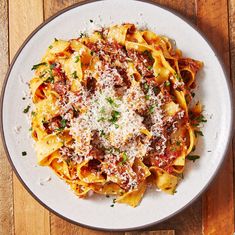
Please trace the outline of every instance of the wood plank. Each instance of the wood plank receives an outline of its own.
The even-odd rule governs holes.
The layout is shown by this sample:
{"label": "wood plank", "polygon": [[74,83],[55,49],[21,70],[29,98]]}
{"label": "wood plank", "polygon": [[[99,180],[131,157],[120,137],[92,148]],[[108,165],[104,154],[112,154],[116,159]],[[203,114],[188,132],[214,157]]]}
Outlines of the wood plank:
{"label": "wood plank", "polygon": [[167,220],[166,221],[156,225],[149,228],[149,230],[174,229],[176,233],[176,234],[185,235],[189,235],[187,234],[194,235],[198,235],[202,234],[201,230],[202,226],[202,212],[201,208],[202,206],[201,197],[198,199],[191,205],[178,214]]}
{"label": "wood plank", "polygon": [[69,0],[65,1],[55,0],[44,0],[44,13],[45,19],[49,18],[51,16],[61,10],[76,3],[84,1],[82,0]]}
{"label": "wood plank", "polygon": [[[233,0],[229,0],[229,23],[230,49],[230,69],[231,79],[233,87],[233,91],[235,92],[235,1]],[[233,146],[233,150],[234,158],[235,160],[235,137],[234,139]],[[235,96],[233,96],[234,100],[234,105],[235,103]],[[234,118],[235,120],[235,117]],[[235,164],[235,161],[234,162]]]}
{"label": "wood plank", "polygon": [[[16,176],[13,177],[14,201],[14,210],[15,230],[15,234],[19,235],[36,234],[50,234],[49,217],[48,211],[43,208],[39,203],[35,201],[23,187],[18,180]],[[10,59],[12,59],[15,53],[21,44],[25,39],[29,35],[33,29],[43,21],[43,4],[42,0],[21,0],[17,1],[11,0],[9,2],[9,22],[10,28],[9,32],[10,54]]]}
{"label": "wood plank", "polygon": [[[0,178],[0,234],[7,234],[11,235],[14,231],[13,216],[13,200],[12,177],[12,170],[8,161],[5,153],[3,147],[2,142],[0,142],[0,167],[1,171]],[[0,49],[1,53],[0,60],[0,85],[1,87],[4,78],[7,71],[9,59],[8,52],[8,5],[7,0],[2,0],[0,3]]]}
{"label": "wood plank", "polygon": [[188,0],[190,1],[184,0],[179,0],[175,1],[169,0],[152,0],[155,2],[170,9],[172,9],[178,13],[179,13],[183,16],[188,19],[193,23],[196,23],[196,5],[195,0]]}
{"label": "wood plank", "polygon": [[107,232],[97,231],[89,229],[84,228],[70,223],[57,216],[52,213],[50,214],[51,218],[51,224],[50,222],[51,231],[51,235],[65,235],[69,234],[78,235],[124,235],[124,233],[119,233]]}
{"label": "wood plank", "polygon": [[51,217],[51,225],[50,223],[51,231],[51,235],[65,235],[69,234],[74,235],[124,235],[124,233],[114,232],[106,232],[94,230],[89,229],[74,225],[51,213],[50,215]]}
{"label": "wood plank", "polygon": [[125,235],[175,235],[175,231],[173,230],[163,230],[159,231],[155,231],[141,232],[126,232]]}
{"label": "wood plank", "polygon": [[[235,94],[235,2],[234,0],[230,0],[228,1],[229,19],[229,27],[230,45],[230,72],[233,89],[233,95],[234,93]],[[235,169],[235,134],[233,137],[232,147],[233,161],[233,169]],[[234,209],[235,207],[235,170],[233,173],[233,183],[234,189],[233,187],[234,199]],[[235,95],[233,97],[234,104],[235,104]],[[234,124],[235,122],[235,114],[234,116]],[[234,229],[235,231],[235,226]]]}
{"label": "wood plank", "polygon": [[[230,146],[227,158],[218,175],[203,197],[203,230],[204,234],[233,234],[234,230],[234,212],[233,189],[233,164],[232,151]],[[210,0],[206,1],[202,0],[198,0],[197,7],[198,5],[198,14],[197,21],[198,25],[208,37],[221,56],[225,64],[226,68],[229,73],[229,42],[228,21],[227,0]]]}

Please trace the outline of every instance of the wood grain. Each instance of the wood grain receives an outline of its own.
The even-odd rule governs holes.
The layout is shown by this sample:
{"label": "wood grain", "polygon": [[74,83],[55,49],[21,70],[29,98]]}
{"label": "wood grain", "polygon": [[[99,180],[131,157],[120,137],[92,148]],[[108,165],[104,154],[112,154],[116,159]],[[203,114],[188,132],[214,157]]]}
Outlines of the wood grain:
{"label": "wood grain", "polygon": [[141,232],[126,232],[125,235],[175,235],[175,231],[173,230],[163,230],[159,231],[155,231]]}
{"label": "wood grain", "polygon": [[160,5],[166,7],[175,11],[191,21],[191,22],[195,24],[196,22],[196,1],[194,0],[179,0],[175,1],[169,0],[153,0],[153,2],[155,2]]}
{"label": "wood grain", "polygon": [[[233,87],[234,97],[233,95],[234,104],[235,106],[235,0],[229,0],[229,8],[228,6],[229,12],[229,27],[230,45],[230,70],[231,80]],[[235,160],[235,158],[235,136],[233,139],[233,154]],[[235,114],[234,116],[234,122],[235,120]],[[234,170],[235,169],[235,165],[234,166]],[[235,161],[234,162],[234,163],[235,164]],[[234,188],[235,190],[235,187]]]}
{"label": "wood grain", "polygon": [[[203,230],[204,234],[217,235],[215,234],[228,235],[233,234],[234,230],[234,212],[233,189],[233,163],[232,150],[230,147],[229,150],[228,155],[224,163],[222,168],[216,178],[203,197]],[[229,74],[229,42],[228,21],[227,0],[219,0],[215,1],[211,0],[198,0],[198,10],[197,21],[198,25],[208,37],[221,56],[226,68]]]}
{"label": "wood grain", "polygon": [[[18,180],[16,176],[13,177],[14,201],[14,210],[15,232],[16,235],[29,235],[33,234],[37,235],[46,234],[50,234],[49,219],[49,214],[47,210],[46,210],[33,199]],[[31,31],[43,21],[43,12],[42,5],[43,5],[41,0],[17,0],[19,1],[9,0],[9,26],[10,24],[9,32],[10,54],[10,59],[12,59],[15,53],[19,47],[25,39],[31,32]]]}
{"label": "wood grain", "polygon": [[[7,234],[11,235],[14,231],[13,220],[13,201],[12,178],[12,172],[11,168],[9,164],[3,148],[2,142],[0,142],[0,167],[1,171],[0,176],[0,228],[0,234]],[[2,0],[0,3],[0,49],[1,53],[0,60],[0,85],[2,88],[2,83],[6,73],[8,66],[9,61],[8,50],[8,4],[6,0]]]}
{"label": "wood grain", "polygon": [[[233,88],[233,103],[235,106],[235,2],[234,0],[230,0],[228,1],[229,19],[229,27],[230,45],[230,72],[231,80]],[[235,114],[234,117],[234,126],[232,146],[233,156],[233,170],[235,167]],[[235,206],[235,170],[233,171],[233,184],[234,208]]]}

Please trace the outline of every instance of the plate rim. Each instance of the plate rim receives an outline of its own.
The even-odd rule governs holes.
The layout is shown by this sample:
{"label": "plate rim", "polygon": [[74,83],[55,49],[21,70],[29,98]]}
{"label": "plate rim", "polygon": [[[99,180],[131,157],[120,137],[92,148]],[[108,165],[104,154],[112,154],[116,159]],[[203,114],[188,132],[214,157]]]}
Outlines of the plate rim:
{"label": "plate rim", "polygon": [[8,68],[2,84],[1,94],[0,101],[0,128],[2,144],[4,148],[5,153],[13,171],[21,183],[30,195],[41,205],[50,212],[54,214],[68,222],[85,228],[98,230],[101,231],[127,231],[142,230],[148,227],[153,226],[167,220],[172,217],[181,212],[190,205],[197,200],[208,187],[212,182],[225,161],[228,152],[228,148],[231,142],[231,139],[233,135],[234,123],[234,113],[235,111],[233,98],[235,98],[232,92],[232,84],[229,78],[228,72],[223,61],[217,51],[208,38],[197,26],[184,16],[180,13],[175,10],[165,6],[163,6],[151,0],[134,0],[137,2],[141,2],[151,4],[169,12],[173,14],[181,19],[199,33],[199,34],[207,43],[214,53],[223,71],[225,77],[225,81],[227,86],[231,105],[230,109],[231,111],[231,120],[229,128],[228,138],[224,150],[223,155],[220,160],[218,165],[209,181],[207,183],[198,193],[198,194],[182,207],[164,218],[154,222],[139,226],[128,228],[115,229],[98,227],[85,224],[76,221],[68,218],[64,216],[47,205],[35,194],[31,190],[22,179],[14,165],[10,155],[8,149],[6,142],[5,137],[3,126],[3,109],[4,97],[7,83],[11,72],[17,59],[21,52],[34,35],[42,28],[54,19],[58,17],[64,13],[77,7],[94,2],[104,1],[106,0],[86,0],[81,2],[76,3],[61,10],[51,16],[36,27],[26,38],[17,51],[12,60]]}

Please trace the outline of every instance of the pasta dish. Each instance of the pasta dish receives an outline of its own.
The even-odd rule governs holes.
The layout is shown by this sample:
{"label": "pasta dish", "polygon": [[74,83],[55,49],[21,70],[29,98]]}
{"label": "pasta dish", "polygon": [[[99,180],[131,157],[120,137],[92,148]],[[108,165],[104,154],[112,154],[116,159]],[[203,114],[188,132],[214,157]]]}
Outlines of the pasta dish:
{"label": "pasta dish", "polygon": [[149,184],[169,194],[174,194],[178,183],[182,177],[187,158],[194,160],[198,157],[189,154],[195,149],[197,136],[201,134],[199,123],[206,121],[202,115],[202,106],[199,102],[193,105],[193,90],[195,86],[195,76],[202,66],[202,62],[189,58],[184,58],[180,50],[175,47],[171,40],[164,36],[160,36],[148,30],[139,30],[132,24],[113,25],[94,32],[90,35],[82,34],[77,39],[63,40],[55,39],[48,48],[40,63],[33,66],[34,76],[30,82],[30,89],[35,109],[31,114],[32,124],[32,136],[35,141],[35,148],[39,165],[48,166],[61,178],[66,181],[79,197],[87,197],[93,193],[116,196],[116,202],[129,204],[135,208],[140,202]]}

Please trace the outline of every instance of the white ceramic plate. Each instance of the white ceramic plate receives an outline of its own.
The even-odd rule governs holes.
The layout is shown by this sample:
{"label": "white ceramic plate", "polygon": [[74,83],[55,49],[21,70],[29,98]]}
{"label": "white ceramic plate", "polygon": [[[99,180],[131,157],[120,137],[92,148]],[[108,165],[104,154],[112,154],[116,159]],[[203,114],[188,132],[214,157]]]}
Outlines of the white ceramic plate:
{"label": "white ceramic plate", "polygon": [[[2,102],[2,137],[12,166],[26,188],[42,204],[54,212],[73,222],[90,227],[102,229],[125,230],[141,228],[163,220],[180,211],[201,193],[209,183],[217,171],[224,157],[229,140],[232,122],[232,107],[228,83],[222,67],[217,57],[206,40],[202,37],[200,33],[182,19],[173,13],[151,3],[129,0],[111,0],[107,1],[90,2],[86,4],[72,7],[52,18],[34,31],[25,42],[17,54],[10,68],[3,87]],[[188,162],[184,179],[177,188],[177,193],[173,196],[160,192],[150,191],[145,195],[140,205],[134,209],[126,205],[120,204],[110,207],[113,199],[104,197],[94,196],[87,200],[79,199],[68,187],[65,183],[56,176],[49,168],[36,166],[36,157],[29,131],[29,121],[26,114],[22,112],[29,102],[27,82],[32,78],[33,74],[31,70],[32,65],[38,63],[50,43],[56,38],[66,39],[75,38],[85,30],[94,28],[98,25],[106,26],[130,21],[142,27],[147,27],[159,34],[165,35],[177,41],[177,47],[181,49],[186,56],[203,61],[205,65],[202,72],[198,75],[199,87],[197,94],[205,107],[205,113],[208,121],[203,128],[204,137],[200,140],[197,146],[197,152],[202,158],[194,163]],[[22,151],[26,151],[28,156],[22,156]],[[90,23],[91,18],[95,23]],[[27,97],[25,101],[21,99]]]}

